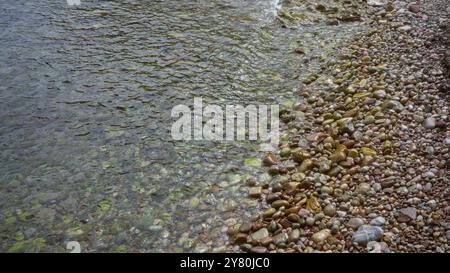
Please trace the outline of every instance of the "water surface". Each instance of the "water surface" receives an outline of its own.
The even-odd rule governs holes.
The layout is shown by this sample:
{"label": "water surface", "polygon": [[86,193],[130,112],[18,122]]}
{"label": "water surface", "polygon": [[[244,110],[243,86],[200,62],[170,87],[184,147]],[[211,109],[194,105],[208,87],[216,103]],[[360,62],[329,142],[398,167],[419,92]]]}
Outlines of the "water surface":
{"label": "water surface", "polygon": [[[80,242],[83,251],[210,251],[227,243],[225,226],[258,210],[258,202],[247,198],[243,181],[250,175],[257,177],[259,183],[271,182],[271,178],[258,168],[243,165],[244,158],[262,156],[258,152],[258,143],[248,142],[219,143],[215,142],[179,142],[170,140],[170,129],[174,119],[170,117],[171,108],[178,104],[192,105],[194,96],[202,97],[205,103],[224,104],[261,104],[286,103],[292,99],[300,78],[317,69],[315,60],[332,51],[334,39],[350,29],[344,26],[334,27],[319,24],[293,29],[282,28],[275,18],[277,1],[263,0],[90,1],[82,0],[81,6],[69,7],[64,0],[2,0],[0,8],[0,251],[65,251],[66,242],[74,240]],[[307,48],[305,55],[293,51],[299,47]]]}

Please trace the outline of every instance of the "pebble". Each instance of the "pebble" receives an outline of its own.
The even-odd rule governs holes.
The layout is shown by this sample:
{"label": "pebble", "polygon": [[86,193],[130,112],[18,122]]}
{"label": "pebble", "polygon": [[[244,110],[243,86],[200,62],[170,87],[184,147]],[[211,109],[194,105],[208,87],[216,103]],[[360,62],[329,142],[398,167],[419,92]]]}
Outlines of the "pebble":
{"label": "pebble", "polygon": [[262,254],[260,253],[265,253],[267,252],[267,248],[262,246],[254,246],[256,247],[252,247],[250,250],[251,253],[257,253]]}
{"label": "pebble", "polygon": [[301,234],[299,229],[295,229],[289,234],[288,241],[291,242],[297,242],[300,238],[300,234]]}
{"label": "pebble", "polygon": [[353,235],[353,242],[354,242],[361,245],[366,245],[371,241],[376,241],[380,240],[383,236],[383,231],[380,227],[376,226],[367,225],[363,225],[358,228],[358,229]]}
{"label": "pebble", "polygon": [[260,242],[268,237],[269,237],[269,233],[267,229],[266,228],[262,228],[255,232],[250,235],[253,240]]}
{"label": "pebble", "polygon": [[306,218],[306,224],[309,226],[313,226],[315,222],[315,219],[313,217],[310,217]]}
{"label": "pebble", "polygon": [[271,203],[273,204],[271,204],[273,208],[277,209],[281,207],[287,207],[289,204],[289,202],[285,200],[277,200],[273,202]]}
{"label": "pebble", "polygon": [[380,216],[379,216],[375,218],[370,221],[370,225],[376,226],[380,226],[384,225],[386,221],[384,217]]}
{"label": "pebble", "polygon": [[264,214],[262,214],[264,218],[268,218],[272,216],[272,215],[276,213],[276,209],[274,208],[271,208],[267,209],[267,210],[262,213]]}
{"label": "pebble", "polygon": [[[282,114],[286,129],[280,148],[281,160],[272,173],[276,185],[262,188],[260,195],[272,206],[265,217],[252,220],[254,230],[266,227],[271,234],[258,244],[266,247],[269,252],[361,252],[384,253],[395,252],[445,252],[450,228],[446,220],[448,207],[445,202],[446,170],[450,139],[448,134],[449,110],[442,96],[444,75],[449,72],[439,64],[445,61],[442,54],[448,47],[440,34],[448,30],[442,10],[446,1],[440,0],[424,3],[413,2],[406,4],[381,0],[369,0],[369,4],[381,7],[376,9],[358,9],[374,21],[368,30],[369,36],[362,35],[338,52],[352,57],[333,60],[305,86],[299,87],[299,98],[293,111],[302,111],[299,119],[290,119],[291,109]],[[320,10],[329,11],[329,6],[320,4]],[[325,83],[327,90],[321,88],[321,82]],[[436,20],[428,20],[428,16],[434,16]]]}
{"label": "pebble", "polygon": [[282,232],[272,237],[273,239],[273,243],[276,245],[280,245],[286,243],[287,239],[288,241],[288,235],[284,232]]}
{"label": "pebble", "polygon": [[332,217],[335,216],[336,212],[336,210],[335,206],[334,206],[330,204],[325,207],[323,211],[325,215]]}
{"label": "pebble", "polygon": [[255,198],[259,198],[261,196],[262,192],[262,187],[251,187],[249,190],[249,196]]}
{"label": "pebble", "polygon": [[355,230],[359,228],[360,226],[364,225],[365,222],[364,219],[355,217],[353,218],[351,218],[347,223],[348,226]]}
{"label": "pebble", "polygon": [[364,183],[360,183],[357,188],[357,192],[360,194],[366,195],[370,190],[371,188],[370,184],[363,182]]}
{"label": "pebble", "polygon": [[422,174],[423,179],[424,178],[434,178],[435,176],[435,174],[433,172],[429,171],[425,172]]}
{"label": "pebble", "polygon": [[242,224],[239,229],[239,232],[246,233],[250,232],[252,227],[252,224],[248,222],[243,224]]}
{"label": "pebble", "polygon": [[328,229],[324,229],[312,235],[311,239],[315,242],[318,243],[324,242],[331,234],[331,231]]}
{"label": "pebble", "polygon": [[398,221],[401,222],[408,222],[412,220],[415,220],[417,215],[417,211],[415,208],[411,207],[407,207],[407,208],[400,209],[399,214]]}
{"label": "pebble", "polygon": [[416,3],[410,3],[407,5],[407,9],[411,12],[414,13],[418,13],[420,10],[419,4],[418,6]]}
{"label": "pebble", "polygon": [[409,191],[408,190],[406,187],[400,187],[397,189],[397,193],[400,195],[404,195],[408,194]]}
{"label": "pebble", "polygon": [[434,129],[436,126],[436,122],[435,118],[431,117],[430,117],[426,119],[425,118],[423,125],[426,129]]}

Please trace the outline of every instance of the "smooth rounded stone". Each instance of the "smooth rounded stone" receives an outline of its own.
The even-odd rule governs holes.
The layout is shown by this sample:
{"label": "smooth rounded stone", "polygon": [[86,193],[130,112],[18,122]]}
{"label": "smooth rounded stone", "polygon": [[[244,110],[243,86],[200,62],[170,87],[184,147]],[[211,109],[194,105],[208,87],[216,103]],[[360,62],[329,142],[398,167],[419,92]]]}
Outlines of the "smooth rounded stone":
{"label": "smooth rounded stone", "polygon": [[386,93],[385,90],[377,90],[373,92],[373,96],[378,99],[382,99],[386,97]]}
{"label": "smooth rounded stone", "polygon": [[371,241],[367,244],[367,249],[368,249],[370,253],[389,253],[391,252],[388,247],[388,246],[385,242],[381,242]]}
{"label": "smooth rounded stone", "polygon": [[434,208],[438,205],[437,204],[436,200],[432,199],[433,200],[430,200],[426,203],[428,207],[429,206],[430,208]]}
{"label": "smooth rounded stone", "polygon": [[239,232],[246,233],[250,232],[252,228],[252,223],[248,222],[243,224],[242,224],[239,229]]}
{"label": "smooth rounded stone", "polygon": [[367,0],[367,4],[370,6],[381,7],[387,4],[388,2],[388,0]]}
{"label": "smooth rounded stone", "polygon": [[297,172],[291,175],[291,179],[294,181],[300,182],[304,180],[306,176],[305,174],[300,172]]}
{"label": "smooth rounded stone", "polygon": [[263,163],[267,166],[270,166],[277,165],[279,162],[277,158],[274,154],[270,153],[263,159]]}
{"label": "smooth rounded stone", "polygon": [[288,235],[284,232],[282,232],[272,237],[273,241],[274,244],[277,245],[285,244],[286,243],[288,239]]}
{"label": "smooth rounded stone", "polygon": [[249,252],[251,250],[252,246],[253,245],[249,244],[243,243],[245,244],[242,244],[239,246],[241,250],[245,252]]}
{"label": "smooth rounded stone", "polygon": [[278,211],[274,214],[272,216],[273,219],[278,219],[283,213],[284,212],[280,210]]}
{"label": "smooth rounded stone", "polygon": [[309,226],[313,226],[315,222],[315,219],[312,217],[307,217],[306,220],[306,224]]}
{"label": "smooth rounded stone", "polygon": [[425,148],[425,152],[429,155],[433,155],[434,153],[434,147],[432,146],[428,146]]}
{"label": "smooth rounded stone", "polygon": [[273,204],[271,204],[273,208],[277,209],[281,207],[285,207],[289,206],[289,202],[285,200],[277,200],[273,202],[271,203]]}
{"label": "smooth rounded stone", "polygon": [[406,187],[400,187],[395,191],[400,195],[404,195],[408,194],[409,191],[408,190]]}
{"label": "smooth rounded stone", "polygon": [[332,235],[336,235],[339,231],[339,226],[337,225],[332,225],[331,229],[331,233]]}
{"label": "smooth rounded stone", "polygon": [[359,154],[357,149],[349,149],[348,152],[348,157],[353,158],[359,157],[358,156]]}
{"label": "smooth rounded stone", "polygon": [[261,196],[262,192],[262,187],[251,187],[249,190],[249,196],[255,198],[259,198]]}
{"label": "smooth rounded stone", "polygon": [[377,216],[377,214],[373,212],[371,213],[370,213],[366,216],[371,219],[378,217]]}
{"label": "smooth rounded stone", "polygon": [[335,216],[336,212],[336,208],[335,206],[330,204],[325,207],[323,211],[325,215],[332,217]]}
{"label": "smooth rounded stone", "polygon": [[282,191],[283,188],[281,184],[279,183],[275,183],[277,184],[273,185],[272,190],[273,193]]}
{"label": "smooth rounded stone", "polygon": [[238,245],[241,244],[243,244],[247,242],[247,234],[241,233],[239,233],[235,235],[233,239],[234,239],[234,243]]}
{"label": "smooth rounded stone", "polygon": [[299,210],[298,213],[299,216],[305,218],[309,217],[311,214],[309,210],[303,208]]}
{"label": "smooth rounded stone", "polygon": [[409,3],[407,6],[408,11],[412,12],[413,13],[417,13],[421,10],[420,9],[419,5],[413,2],[414,3]]}
{"label": "smooth rounded stone", "polygon": [[274,208],[271,208],[267,209],[267,210],[262,213],[264,214],[262,214],[264,218],[268,218],[275,214],[278,211]]}
{"label": "smooth rounded stone", "polygon": [[314,176],[314,182],[319,184],[323,184],[326,183],[329,177],[326,175],[319,173],[315,173]]}
{"label": "smooth rounded stone", "polygon": [[372,241],[376,241],[380,240],[383,236],[383,229],[377,226],[365,225],[361,225],[358,229],[353,235],[352,240],[356,243],[364,246],[368,244],[368,242]]}
{"label": "smooth rounded stone", "polygon": [[[401,112],[404,108],[404,107],[401,102],[400,102],[396,100],[386,100],[382,103],[381,108],[383,110],[389,110],[391,109],[397,112]],[[412,27],[410,26],[404,26],[397,28],[402,31],[407,31],[411,30]]]}
{"label": "smooth rounded stone", "polygon": [[305,159],[307,160],[304,160],[298,168],[298,171],[304,173],[310,170],[311,168],[312,170],[313,165],[313,161],[309,159]]}
{"label": "smooth rounded stone", "polygon": [[436,126],[436,119],[432,117],[428,117],[428,118],[424,120],[423,125],[426,129],[434,129]]}
{"label": "smooth rounded stone", "polygon": [[320,212],[316,214],[315,213],[314,218],[316,222],[320,221],[325,218],[325,214],[322,212]]}
{"label": "smooth rounded stone", "polygon": [[296,223],[300,220],[300,216],[298,214],[292,213],[290,214],[289,214],[287,218],[290,222],[295,223]]}
{"label": "smooth rounded stone", "polygon": [[357,131],[353,133],[352,137],[357,141],[361,141],[363,137],[363,133],[361,131]]}
{"label": "smooth rounded stone", "polygon": [[375,183],[372,185],[372,189],[374,189],[374,191],[381,191],[382,189],[382,187],[380,183]]}
{"label": "smooth rounded stone", "polygon": [[322,186],[320,190],[321,193],[324,193],[330,195],[333,193],[333,189],[330,187],[326,186]]}
{"label": "smooth rounded stone", "polygon": [[369,115],[365,117],[363,121],[365,125],[366,124],[371,124],[375,122],[375,117],[373,115]]}
{"label": "smooth rounded stone", "polygon": [[318,162],[319,170],[319,172],[324,173],[328,172],[331,168],[331,166],[332,162],[329,160],[322,160]]}
{"label": "smooth rounded stone", "polygon": [[280,154],[281,157],[286,157],[290,156],[291,152],[291,149],[289,147],[285,147],[281,149]]}
{"label": "smooth rounded stone", "polygon": [[329,136],[328,134],[321,132],[316,132],[318,133],[313,133],[306,136],[306,139],[310,142],[320,142]]}
{"label": "smooth rounded stone", "polygon": [[412,26],[408,25],[405,25],[398,28],[399,31],[408,32],[412,30]]}
{"label": "smooth rounded stone", "polygon": [[296,149],[291,152],[292,156],[292,158],[295,162],[300,163],[301,163],[305,160],[311,157],[311,155],[306,151],[300,148],[299,148],[297,149]]}
{"label": "smooth rounded stone", "polygon": [[285,209],[285,211],[284,211],[286,215],[293,214],[297,214],[301,207],[302,206],[295,206]]}
{"label": "smooth rounded stone", "polygon": [[347,227],[348,226],[353,229],[355,230],[359,228],[360,226],[364,225],[365,222],[364,219],[356,217],[353,217],[355,218],[351,218],[347,223]]}
{"label": "smooth rounded stone", "polygon": [[414,220],[416,220],[417,215],[417,211],[415,208],[411,207],[407,207],[407,208],[400,209],[399,212],[398,221],[404,223]]}
{"label": "smooth rounded stone", "polygon": [[371,189],[371,188],[370,184],[364,182],[360,183],[357,187],[356,192],[357,190],[357,193],[365,195],[368,194]]}
{"label": "smooth rounded stone", "polygon": [[316,243],[320,243],[323,242],[328,239],[329,236],[331,236],[331,231],[328,229],[324,229],[312,235],[311,239]]}
{"label": "smooth rounded stone", "polygon": [[370,221],[370,225],[376,226],[380,226],[384,225],[386,221],[384,217],[380,216],[376,217]]}
{"label": "smooth rounded stone", "polygon": [[263,246],[254,246],[256,247],[252,247],[250,250],[251,253],[265,253],[267,252],[267,248]]}
{"label": "smooth rounded stone", "polygon": [[360,150],[360,152],[364,155],[369,156],[373,156],[373,157],[377,155],[376,151],[373,150],[373,149],[366,147],[362,147]]}
{"label": "smooth rounded stone", "polygon": [[446,235],[447,240],[450,240],[450,230],[447,230]]}
{"label": "smooth rounded stone", "polygon": [[448,138],[445,138],[444,143],[446,145],[450,145],[450,137],[446,137]]}
{"label": "smooth rounded stone", "polygon": [[266,198],[266,202],[271,203],[275,201],[280,199],[280,198],[278,194],[270,193],[272,194],[268,194]]}
{"label": "smooth rounded stone", "polygon": [[267,229],[266,228],[262,228],[255,232],[250,235],[252,239],[258,242],[260,242],[266,238],[269,237],[269,233]]}
{"label": "smooth rounded stone", "polygon": [[335,153],[331,154],[329,158],[332,162],[337,163],[338,163],[345,160],[346,159],[346,155],[345,151],[339,150],[341,151],[336,151]]}
{"label": "smooth rounded stone", "polygon": [[301,234],[299,229],[296,229],[292,230],[292,232],[290,232],[288,239],[289,242],[297,242],[299,240],[300,236],[300,234]]}
{"label": "smooth rounded stone", "polygon": [[268,231],[272,232],[272,233],[276,231],[278,228],[276,221],[272,220],[269,225],[268,227]]}
{"label": "smooth rounded stone", "polygon": [[431,178],[434,178],[435,176],[435,174],[433,172],[429,171],[425,172],[422,174],[423,179],[424,178],[429,178],[427,179]]}

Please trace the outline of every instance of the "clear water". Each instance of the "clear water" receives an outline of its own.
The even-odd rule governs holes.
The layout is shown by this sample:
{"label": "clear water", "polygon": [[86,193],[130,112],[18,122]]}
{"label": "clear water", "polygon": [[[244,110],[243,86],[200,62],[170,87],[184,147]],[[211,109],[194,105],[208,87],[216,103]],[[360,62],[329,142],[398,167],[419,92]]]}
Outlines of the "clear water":
{"label": "clear water", "polygon": [[[347,26],[332,27],[320,24],[291,29],[281,28],[275,18],[278,1],[264,0],[91,1],[81,0],[81,6],[69,7],[64,0],[2,0],[0,7],[0,251],[66,251],[66,242],[74,240],[80,242],[83,251],[200,251],[199,246],[208,246],[209,250],[226,244],[227,239],[224,227],[235,219],[244,219],[258,208],[258,202],[247,198],[243,181],[249,174],[258,177],[258,183],[271,179],[261,169],[243,165],[244,158],[260,156],[257,143],[249,142],[218,143],[214,142],[179,142],[170,140],[171,108],[180,103],[192,105],[194,96],[201,96],[205,103],[226,104],[270,104],[292,100],[300,78],[317,69],[317,59],[333,49],[335,38],[352,29]],[[298,46],[309,48],[304,56],[293,52]]]}

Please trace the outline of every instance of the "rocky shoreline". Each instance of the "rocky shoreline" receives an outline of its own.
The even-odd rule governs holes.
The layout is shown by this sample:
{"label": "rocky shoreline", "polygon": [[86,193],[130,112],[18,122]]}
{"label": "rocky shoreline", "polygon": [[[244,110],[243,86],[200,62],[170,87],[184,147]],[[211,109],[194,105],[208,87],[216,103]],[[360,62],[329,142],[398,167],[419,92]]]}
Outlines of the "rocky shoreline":
{"label": "rocky shoreline", "polygon": [[368,26],[367,30],[342,46],[338,59],[323,63],[320,74],[306,78],[298,91],[298,102],[291,108],[280,111],[284,131],[279,154],[268,154],[263,161],[277,182],[258,186],[258,182],[251,179],[249,193],[252,198],[259,198],[266,209],[247,222],[229,227],[227,232],[234,251],[253,252],[448,252],[450,239],[448,174],[450,142],[448,90],[449,84],[449,19],[450,13],[448,2],[441,0],[410,2],[367,1],[370,6],[364,19]]}

